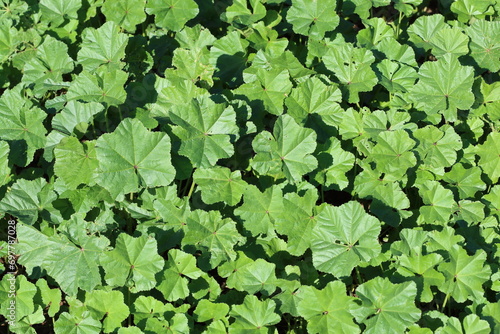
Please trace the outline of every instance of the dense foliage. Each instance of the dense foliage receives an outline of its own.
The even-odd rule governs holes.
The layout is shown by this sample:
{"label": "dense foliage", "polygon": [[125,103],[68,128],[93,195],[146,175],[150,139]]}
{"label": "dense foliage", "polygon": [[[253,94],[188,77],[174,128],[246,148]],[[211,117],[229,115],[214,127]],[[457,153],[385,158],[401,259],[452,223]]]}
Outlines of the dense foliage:
{"label": "dense foliage", "polygon": [[[0,190],[1,240],[0,320],[9,320],[11,272],[15,271],[16,319],[9,328],[14,333],[323,333],[500,333],[500,226],[500,78],[500,1],[483,0],[0,0]],[[17,221],[16,270],[10,269],[6,228]]]}

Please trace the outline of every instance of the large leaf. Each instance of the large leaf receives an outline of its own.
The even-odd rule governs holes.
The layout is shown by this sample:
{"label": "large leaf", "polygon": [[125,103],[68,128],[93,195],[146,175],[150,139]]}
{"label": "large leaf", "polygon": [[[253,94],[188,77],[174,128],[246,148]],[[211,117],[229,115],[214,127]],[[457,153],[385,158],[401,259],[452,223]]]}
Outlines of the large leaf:
{"label": "large leaf", "polygon": [[354,323],[350,310],[354,305],[354,298],[346,295],[346,286],[340,281],[330,281],[323,289],[319,290],[312,286],[304,286],[299,289],[299,293],[302,294],[302,300],[299,302],[298,309],[299,314],[307,320],[307,329],[309,333],[343,333],[347,334],[360,332],[360,328]]}
{"label": "large leaf", "polygon": [[471,90],[474,78],[474,72],[472,67],[462,66],[456,58],[450,54],[446,54],[438,60],[434,62],[426,62],[419,68],[419,80],[410,93],[411,98],[414,103],[416,108],[425,112],[426,114],[431,115],[438,112],[442,113],[447,121],[452,122],[457,119],[457,109],[465,110],[471,107],[474,101],[474,96]]}
{"label": "large leaf", "polygon": [[112,134],[103,134],[96,142],[96,151],[99,162],[98,181],[115,197],[132,192],[136,192],[142,187],[150,187],[167,186],[174,180],[175,172],[170,160],[170,138],[165,133],[151,132],[144,127],[141,122],[135,119],[124,119]]}
{"label": "large leaf", "polygon": [[146,237],[134,238],[122,232],[116,242],[115,249],[109,252],[103,253],[100,257],[100,262],[104,269],[106,274],[104,278],[109,286],[122,286],[126,285],[130,287],[132,292],[136,292],[150,290],[156,286],[155,274],[159,272],[164,267],[164,260],[157,252],[157,243],[155,239],[147,238]]}
{"label": "large leaf", "polygon": [[357,321],[366,325],[366,330],[363,332],[369,334],[382,333],[402,333],[409,326],[420,319],[421,311],[416,307],[414,302],[417,293],[417,289],[414,282],[409,282],[398,284],[393,284],[386,278],[377,277],[359,286],[356,290],[356,294],[360,299],[361,303],[351,308],[351,312]]}
{"label": "large leaf", "polygon": [[173,127],[173,132],[180,140],[179,154],[188,157],[194,167],[201,167],[205,168],[214,166],[219,159],[228,158],[233,155],[234,151],[231,138],[238,133],[238,129],[236,125],[236,115],[234,109],[230,106],[228,107],[224,104],[218,104],[214,102],[208,97],[203,97],[193,99],[190,104],[185,105],[175,106],[170,113],[171,120],[177,125]]}
{"label": "large leaf", "polygon": [[324,37],[325,32],[334,30],[340,22],[339,18],[334,9],[337,5],[336,0],[319,0],[315,1],[299,0],[292,0],[292,6],[287,13],[287,21],[292,24],[293,29],[296,33],[315,38],[320,39]]}
{"label": "large leaf", "polygon": [[362,261],[368,261],[377,256],[380,252],[380,245],[378,241],[378,236],[381,230],[380,221],[374,217],[367,214],[361,204],[351,201],[338,207],[328,206],[317,216],[317,223],[312,233],[311,247],[313,254],[313,261],[314,265],[318,270],[331,273],[338,277],[350,275],[353,269]]}
{"label": "large leaf", "polygon": [[254,333],[268,333],[268,326],[276,324],[280,321],[279,315],[274,312],[276,306],[274,301],[270,300],[261,301],[255,296],[246,295],[242,305],[233,305],[229,314],[236,320],[230,327],[230,333],[241,334],[251,331]]}
{"label": "large leaf", "polygon": [[199,11],[198,7],[195,1],[191,0],[148,0],[146,7],[146,12],[151,15],[155,15],[155,22],[157,26],[170,30],[177,31],[181,30],[187,22],[195,17]]}
{"label": "large leaf", "polygon": [[193,175],[193,180],[198,186],[201,191],[202,198],[205,203],[210,204],[222,201],[231,206],[238,204],[245,189],[247,184],[241,177],[241,173],[238,171],[231,172],[230,169],[223,167],[216,167],[208,169],[197,169]]}
{"label": "large leaf", "polygon": [[66,137],[54,148],[54,155],[56,159],[54,170],[57,176],[61,178],[70,189],[76,189],[77,186],[83,183],[91,185],[97,168],[99,164],[96,158],[95,146],[95,142],[88,142],[80,143],[75,137]]}
{"label": "large leaf", "polygon": [[449,251],[450,258],[448,262],[443,262],[438,266],[438,270],[443,273],[446,279],[444,283],[438,287],[442,291],[456,300],[457,302],[462,303],[468,299],[473,300],[481,300],[484,293],[482,285],[490,279],[491,271],[488,265],[485,265],[486,253],[481,250],[477,251],[475,255],[469,256],[465,250],[458,245],[454,245]]}
{"label": "large leaf", "polygon": [[112,21],[126,30],[130,32],[134,32],[137,25],[141,23],[146,19],[146,15],[144,11],[145,1],[143,0],[128,0],[124,1],[120,0],[108,0],[104,2],[102,8],[102,12],[106,17],[108,21]]}
{"label": "large leaf", "polygon": [[251,161],[251,167],[260,174],[266,175],[280,175],[281,173],[293,182],[297,182],[301,180],[303,175],[313,170],[317,165],[317,160],[312,155],[316,146],[316,135],[313,130],[302,127],[295,122],[291,116],[285,114],[279,117],[274,126],[273,134],[266,131],[259,133],[252,142],[252,145],[257,154]]}
{"label": "large leaf", "polygon": [[12,156],[12,163],[23,167],[29,164],[33,159],[34,152],[38,149],[44,147],[46,142],[45,136],[47,131],[43,124],[47,114],[37,107],[32,107],[31,103],[21,95],[21,87],[17,85],[16,89],[5,91],[0,98],[0,138],[9,142]]}
{"label": "large leaf", "polygon": [[121,60],[125,55],[125,50],[128,40],[127,35],[119,32],[119,27],[113,22],[107,22],[98,29],[88,28],[83,31],[83,37],[80,51],[78,53],[78,61],[83,67],[87,71],[91,72],[97,69],[100,65],[104,65],[109,69],[119,69],[123,66]]}

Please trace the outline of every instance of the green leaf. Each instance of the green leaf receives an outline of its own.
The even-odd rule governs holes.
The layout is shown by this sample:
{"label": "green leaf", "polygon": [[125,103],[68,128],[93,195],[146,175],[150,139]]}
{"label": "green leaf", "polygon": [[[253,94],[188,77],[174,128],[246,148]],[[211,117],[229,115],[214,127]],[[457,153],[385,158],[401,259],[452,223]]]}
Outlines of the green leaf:
{"label": "green leaf", "polygon": [[369,334],[376,333],[402,333],[407,328],[421,318],[421,311],[416,307],[414,303],[417,292],[416,286],[414,282],[409,282],[398,284],[393,284],[386,278],[377,277],[369,281],[360,285],[356,290],[356,294],[362,302],[351,308],[351,312],[358,322],[366,325],[366,330],[363,332]]}
{"label": "green leaf", "polygon": [[209,169],[197,169],[193,175],[193,180],[199,187],[203,201],[208,204],[213,204],[222,201],[228,205],[233,206],[239,203],[247,184],[246,182],[242,180],[240,171],[231,172],[230,168],[220,167],[214,167]]}
{"label": "green leaf", "polygon": [[234,149],[232,143],[233,139],[238,132],[236,124],[236,115],[234,109],[223,104],[218,104],[214,102],[207,96],[203,96],[192,100],[190,104],[184,105],[174,106],[170,113],[170,118],[175,125],[172,130],[175,135],[179,138],[180,142],[179,154],[188,157],[194,167],[199,167],[206,168],[214,166],[219,159],[228,158],[234,154]]}
{"label": "green leaf", "polygon": [[87,130],[89,123],[93,122],[93,117],[104,110],[104,106],[102,104],[94,102],[86,103],[82,103],[74,100],[68,102],[62,110],[53,117],[52,122],[52,127],[56,130],[66,135],[71,135],[78,131],[83,132]]}
{"label": "green leaf", "polygon": [[410,92],[410,96],[414,103],[416,108],[423,111],[428,115],[441,112],[449,123],[457,120],[457,109],[467,110],[471,107],[474,101],[474,96],[471,90],[474,78],[474,72],[472,67],[466,66],[462,66],[454,56],[446,54],[438,60],[434,62],[427,61],[419,68],[419,80]]}
{"label": "green leaf", "polygon": [[269,70],[258,68],[252,80],[248,79],[245,79],[246,83],[234,90],[235,97],[250,100],[253,105],[258,104],[254,109],[263,110],[274,115],[281,115],[284,110],[283,106],[285,98],[288,96],[292,88],[292,84],[289,79],[290,75],[287,69],[276,68]]}
{"label": "green leaf", "polygon": [[262,259],[257,259],[256,261],[252,261],[240,267],[229,276],[226,283],[229,288],[233,288],[239,291],[244,291],[253,294],[260,293],[264,295],[271,295],[276,289],[278,282],[275,273],[276,266],[274,263],[270,263]]}
{"label": "green leaf", "polygon": [[465,168],[463,164],[457,163],[452,166],[451,170],[444,175],[443,180],[449,183],[452,187],[457,189],[461,199],[469,198],[473,198],[478,191],[482,191],[486,189],[486,185],[481,179],[481,169],[475,166],[470,168]]}
{"label": "green leaf", "polygon": [[40,8],[42,16],[42,20],[46,22],[51,24],[56,27],[61,25],[65,20],[74,19],[78,19],[77,12],[82,6],[82,0],[40,0]]}
{"label": "green leaf", "polygon": [[230,327],[230,333],[241,334],[251,331],[254,333],[268,333],[269,328],[268,327],[278,323],[280,320],[280,316],[274,312],[276,307],[275,301],[270,300],[260,301],[256,296],[250,295],[246,295],[242,305],[233,305],[229,314],[236,320]]}
{"label": "green leaf", "polygon": [[274,226],[273,224],[277,218],[283,212],[283,199],[282,190],[277,186],[273,186],[267,189],[262,193],[258,188],[252,185],[248,185],[244,192],[243,198],[244,202],[233,212],[243,220],[243,226],[254,236],[261,234],[271,235],[274,231]]}
{"label": "green leaf", "polygon": [[449,251],[449,261],[441,263],[437,269],[444,274],[446,280],[442,285],[438,286],[440,290],[453,298],[457,302],[462,303],[469,299],[472,300],[481,300],[484,293],[483,284],[489,280],[491,274],[491,270],[488,265],[485,265],[486,253],[479,249],[474,256],[469,256],[465,250],[458,245],[454,245]]}
{"label": "green leaf", "polygon": [[287,107],[287,113],[294,118],[297,123],[304,124],[307,118],[310,114],[319,113],[317,114],[325,113],[333,109],[341,109],[337,102],[341,102],[341,94],[339,89],[334,85],[326,85],[322,80],[317,77],[311,77],[300,83],[293,90],[289,97],[284,100]]}
{"label": "green leaf", "polygon": [[75,334],[97,334],[101,333],[102,327],[101,322],[91,317],[88,312],[85,316],[81,316],[73,315],[66,312],[62,313],[54,324],[54,329],[56,334],[64,334],[68,333]]}
{"label": "green leaf", "polygon": [[318,182],[328,187],[331,186],[336,186],[341,190],[345,188],[349,185],[349,180],[346,174],[348,172],[353,168],[355,160],[355,156],[350,152],[343,150],[341,146],[341,141],[335,137],[331,137],[327,143],[318,147],[319,153],[316,154],[318,161],[318,168],[314,175],[314,179]]}
{"label": "green leaf", "polygon": [[340,20],[339,17],[334,10],[336,8],[337,4],[335,0],[319,0],[315,1],[299,0],[292,0],[292,6],[287,13],[287,21],[292,24],[294,32],[300,34],[313,38],[320,39],[324,37],[325,32],[334,30],[338,25]]}
{"label": "green leaf", "polygon": [[419,222],[430,224],[436,223],[441,224],[446,224],[449,220],[453,207],[455,203],[453,193],[449,190],[444,188],[439,182],[427,180],[427,181],[420,185],[419,193],[425,205],[420,208],[420,215],[418,218]]}
{"label": "green leaf", "polygon": [[379,63],[377,64],[377,68],[380,73],[379,78],[380,84],[384,86],[389,92],[394,93],[398,91],[405,92],[411,90],[415,82],[418,78],[418,74],[412,67],[402,64],[396,62],[388,59],[384,59]]}
{"label": "green leaf", "polygon": [[374,147],[371,153],[374,160],[377,166],[377,170],[383,173],[389,174],[396,179],[403,177],[409,168],[414,167],[417,161],[415,155],[411,151],[416,144],[414,140],[413,141],[405,130],[396,130],[394,131],[387,131],[381,132],[377,138],[377,143]]}
{"label": "green leaf", "polygon": [[[458,14],[458,20],[465,23],[470,22],[474,22],[474,19],[484,19],[487,14],[492,15],[494,11],[491,6],[495,3],[490,0],[473,0],[475,1],[467,0],[457,0],[451,4],[450,8],[452,12]],[[488,6],[490,8],[488,11]]]}
{"label": "green leaf", "polygon": [[355,103],[359,102],[359,93],[370,91],[378,82],[375,72],[371,68],[371,64],[376,60],[372,52],[364,48],[358,48],[349,43],[345,43],[335,47],[330,48],[328,52],[323,58],[324,63],[327,69],[333,72],[338,79],[343,84],[341,87],[346,92],[347,98],[349,103]]}
{"label": "green leaf", "polygon": [[220,319],[224,319],[229,312],[230,309],[228,305],[224,303],[214,303],[209,301],[205,299],[201,299],[197,305],[194,311],[194,315],[197,322],[215,321]]}
{"label": "green leaf", "polygon": [[104,65],[107,70],[120,70],[123,66],[121,61],[125,56],[125,49],[127,45],[128,39],[127,35],[119,32],[119,27],[113,22],[109,21],[104,24],[98,29],[92,28],[86,28],[82,34],[82,39],[81,48],[78,53],[78,62],[83,66],[84,70],[91,72],[95,71],[99,66]]}
{"label": "green leaf", "polygon": [[122,232],[117,238],[115,247],[112,251],[103,253],[100,257],[100,263],[104,269],[106,283],[112,286],[129,286],[132,292],[137,292],[150,290],[156,286],[155,274],[161,271],[164,265],[164,260],[157,252],[157,243],[155,239],[143,237],[137,238],[132,237]]}
{"label": "green leaf", "polygon": [[[221,16],[221,19],[226,22],[232,24],[236,23],[236,26],[241,25],[247,26],[260,20],[265,17],[266,13],[266,8],[261,2],[261,0],[234,0],[231,6],[227,7],[225,11]],[[250,5],[250,8],[247,6]]]}
{"label": "green leaf", "polygon": [[445,20],[444,16],[440,14],[434,14],[432,15],[428,15],[422,16],[417,18],[413,24],[408,28],[408,32],[411,41],[415,43],[417,47],[421,47],[427,50],[432,47],[429,42],[434,34],[449,26],[444,22]]}
{"label": "green leaf", "polygon": [[38,89],[46,81],[62,82],[63,80],[62,75],[73,71],[74,67],[73,59],[68,54],[68,48],[66,44],[50,36],[46,36],[42,44],[37,47],[35,56],[25,63],[23,71],[23,76],[22,81],[30,84],[34,84],[36,92],[44,93],[45,92]]}
{"label": "green leaf", "polygon": [[104,2],[102,8],[102,12],[106,17],[107,21],[112,21],[121,27],[128,31],[132,33],[136,31],[136,25],[140,24],[146,20],[146,15],[144,11],[145,4],[145,0],[128,0],[124,1],[120,0],[108,0]]}
{"label": "green leaf", "polygon": [[95,290],[86,294],[85,305],[94,319],[102,320],[104,333],[108,333],[112,332],[117,328],[121,327],[121,323],[129,316],[129,308],[125,303],[123,294],[119,291],[111,291]]}
{"label": "green leaf", "polygon": [[214,42],[212,47],[210,49],[210,57],[211,63],[215,68],[214,78],[215,76],[232,88],[240,85],[243,81],[243,71],[247,65],[247,50],[249,43],[247,40],[242,38],[239,32],[233,31]]}
{"label": "green leaf", "polygon": [[[0,302],[0,314],[6,316],[12,314],[9,308],[12,309],[11,301],[15,300],[14,308],[15,318],[14,322],[19,320],[25,316],[32,314],[35,310],[34,299],[37,289],[35,285],[28,281],[26,277],[22,275],[16,276],[10,274],[4,275],[0,283],[0,295],[2,302]],[[15,291],[15,297],[11,296]]]}
{"label": "green leaf", "polygon": [[457,57],[468,54],[469,52],[468,44],[470,39],[463,33],[461,29],[454,27],[449,28],[441,29],[435,33],[429,41],[432,46],[432,52],[434,56],[439,59],[441,57],[447,54]]}
{"label": "green leaf", "polygon": [[8,158],[9,157],[10,149],[8,143],[4,141],[0,141],[0,186],[2,186],[7,183],[11,173],[11,169],[9,166],[10,162]]}
{"label": "green leaf", "polygon": [[192,255],[177,249],[171,249],[168,253],[168,259],[164,271],[160,274],[163,279],[156,289],[160,291],[167,301],[175,301],[181,299],[183,299],[189,295],[188,282],[187,278],[195,279],[201,276],[203,272],[196,267],[196,258]]}
{"label": "green leaf", "polygon": [[186,222],[188,228],[182,242],[183,245],[195,245],[196,248],[202,250],[204,257],[210,257],[209,263],[213,269],[222,262],[236,259],[236,254],[234,247],[239,243],[244,244],[245,238],[241,236],[236,228],[235,222],[228,218],[222,219],[220,212],[216,211],[207,211],[196,210],[189,215]]}
{"label": "green leaf", "polygon": [[170,139],[165,133],[151,132],[143,126],[141,122],[135,119],[124,119],[112,134],[103,134],[96,142],[96,151],[99,162],[98,180],[101,185],[109,191],[114,198],[120,195],[138,191],[142,187],[150,188],[169,185],[174,180],[175,170],[171,164],[170,153],[171,146]]}
{"label": "green leaf", "polygon": [[360,333],[360,328],[353,322],[353,317],[350,313],[349,309],[354,306],[354,298],[346,295],[346,287],[344,283],[340,281],[331,281],[323,289],[319,290],[312,286],[303,286],[298,290],[303,299],[299,302],[298,309],[299,314],[307,321],[307,327],[308,333],[343,333],[347,334],[356,333]]}
{"label": "green leaf", "polygon": [[500,70],[500,22],[494,21],[477,20],[470,26],[465,28],[467,33],[470,37],[470,45],[471,55],[481,68],[487,69],[492,72],[496,72]]}
{"label": "green leaf", "polygon": [[158,27],[174,31],[180,31],[188,21],[194,18],[199,12],[196,2],[192,0],[148,0],[146,7],[146,12],[151,15],[155,15],[155,22]]}
{"label": "green leaf", "polygon": [[77,139],[73,137],[66,137],[54,148],[54,155],[56,159],[54,166],[55,174],[65,182],[69,189],[76,189],[81,184],[92,185],[95,172],[99,164],[96,158],[95,142],[86,142],[82,143]]}
{"label": "green leaf", "polygon": [[274,126],[273,134],[263,131],[256,136],[252,143],[253,148],[257,154],[251,161],[252,168],[260,174],[265,175],[278,175],[283,173],[286,178],[293,182],[297,182],[301,180],[303,175],[312,171],[317,167],[317,160],[312,155],[316,146],[316,135],[313,130],[302,127],[295,122],[291,116],[286,114],[279,117]]}
{"label": "green leaf", "polygon": [[443,126],[439,129],[431,125],[413,131],[413,136],[417,139],[418,143],[416,150],[418,153],[421,161],[435,173],[442,176],[444,172],[443,168],[451,166],[457,161],[457,153],[462,147],[462,141],[460,137],[451,126]]}
{"label": "green leaf", "polygon": [[295,193],[286,194],[283,203],[283,210],[276,220],[275,225],[276,231],[280,234],[287,236],[287,249],[290,254],[297,256],[302,255],[311,245],[311,234],[316,223],[319,209],[316,205],[318,194],[316,190],[308,190],[302,197]]}
{"label": "green leaf", "polygon": [[36,222],[43,207],[46,202],[52,202],[56,197],[52,190],[47,186],[47,182],[41,177],[31,181],[20,179],[16,181],[10,190],[0,202],[0,212],[8,213],[18,218],[20,222],[30,225],[32,225]]}
{"label": "green leaf", "polygon": [[362,205],[353,200],[338,207],[328,206],[317,216],[317,223],[312,233],[311,248],[313,255],[313,263],[316,268],[321,271],[331,273],[338,277],[346,276],[350,275],[353,269],[362,261],[369,261],[380,253],[381,248],[378,239],[381,228],[380,221],[374,217],[366,213]]}
{"label": "green leaf", "polygon": [[44,308],[48,308],[48,316],[53,317],[59,312],[62,295],[61,290],[56,288],[53,289],[49,288],[46,280],[42,278],[37,280],[36,285],[40,291],[43,304]]}
{"label": "green leaf", "polygon": [[17,30],[13,27],[8,24],[0,24],[0,63],[4,63],[8,59],[12,52],[14,52],[18,43],[17,38]]}
{"label": "green leaf", "polygon": [[480,158],[478,165],[479,165],[487,176],[488,176],[492,183],[496,183],[500,176],[500,134],[497,132],[493,132],[488,135],[486,140],[483,144],[478,146],[477,153]]}
{"label": "green leaf", "polygon": [[9,142],[11,153],[12,155],[11,159],[13,163],[19,166],[24,167],[31,163],[36,150],[44,147],[46,142],[45,136],[47,131],[43,124],[43,122],[48,115],[40,109],[32,106],[30,102],[21,95],[21,86],[15,88],[4,92],[0,98],[0,138]]}
{"label": "green leaf", "polygon": [[124,85],[128,78],[128,74],[120,70],[110,71],[103,67],[97,70],[94,74],[84,71],[79,74],[71,84],[66,95],[67,101],[78,100],[82,102],[102,102],[108,105],[113,105],[117,106],[125,102],[126,97],[126,93],[124,89]]}
{"label": "green leaf", "polygon": [[92,291],[96,286],[101,284],[102,278],[97,265],[99,256],[109,244],[109,240],[105,237],[87,236],[84,231],[80,230],[81,236],[75,236],[76,239],[71,241],[63,237],[55,237],[48,238],[43,234],[27,227],[22,231],[27,234],[20,239],[22,254],[28,257],[19,262],[31,264],[34,259],[38,259],[38,265],[45,269],[50,276],[54,278],[64,292],[69,295],[74,295],[78,292],[78,288],[87,291]]}

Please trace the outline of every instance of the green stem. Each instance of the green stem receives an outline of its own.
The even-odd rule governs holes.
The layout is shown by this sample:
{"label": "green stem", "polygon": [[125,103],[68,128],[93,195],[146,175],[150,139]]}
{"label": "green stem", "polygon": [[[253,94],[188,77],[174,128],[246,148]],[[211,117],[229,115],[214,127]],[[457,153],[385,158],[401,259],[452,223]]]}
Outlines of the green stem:
{"label": "green stem", "polygon": [[193,192],[195,187],[195,183],[194,180],[193,180],[190,187],[187,197],[190,198]]}
{"label": "green stem", "polygon": [[360,286],[363,282],[362,277],[361,279],[361,275],[359,271],[358,267],[355,267],[356,277],[357,275],[358,284],[360,284]]}
{"label": "green stem", "polygon": [[396,39],[398,39],[400,34],[400,27],[402,19],[402,13],[400,10],[399,14],[398,23],[396,29]]}
{"label": "green stem", "polygon": [[441,308],[441,312],[443,312],[449,298],[450,294],[451,293],[447,293],[444,300]]}

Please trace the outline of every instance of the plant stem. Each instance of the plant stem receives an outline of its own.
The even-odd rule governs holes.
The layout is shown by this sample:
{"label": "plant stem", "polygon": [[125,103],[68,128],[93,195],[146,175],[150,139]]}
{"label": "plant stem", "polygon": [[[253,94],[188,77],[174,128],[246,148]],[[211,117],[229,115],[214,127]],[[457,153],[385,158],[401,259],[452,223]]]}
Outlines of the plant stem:
{"label": "plant stem", "polygon": [[441,312],[443,312],[448,300],[450,293],[447,293],[444,300],[441,308]]}
{"label": "plant stem", "polygon": [[190,198],[193,192],[195,187],[195,183],[194,180],[193,180],[190,187],[187,197]]}

